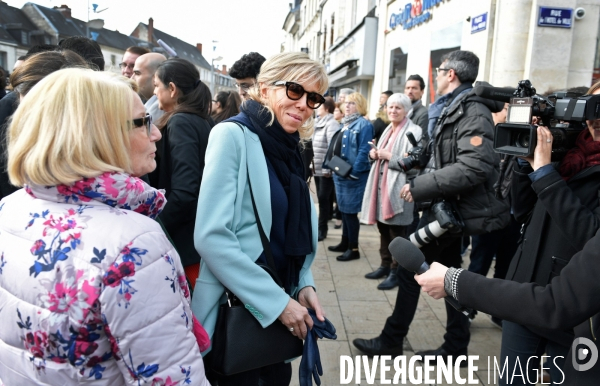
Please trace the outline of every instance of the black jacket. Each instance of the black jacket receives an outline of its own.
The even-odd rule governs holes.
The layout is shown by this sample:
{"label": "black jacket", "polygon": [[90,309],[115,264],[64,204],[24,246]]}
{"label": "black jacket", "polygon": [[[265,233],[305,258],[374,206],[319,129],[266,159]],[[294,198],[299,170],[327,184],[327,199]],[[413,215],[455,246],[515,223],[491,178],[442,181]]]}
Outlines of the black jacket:
{"label": "black jacket", "polygon": [[0,100],[0,199],[11,194],[20,188],[11,185],[9,181],[8,175],[6,171],[7,163],[7,151],[6,147],[7,131],[8,126],[6,121],[15,113],[19,101],[17,92],[10,92],[5,97]]}
{"label": "black jacket", "polygon": [[[600,279],[600,261],[599,257],[600,245],[600,231],[585,245],[581,252],[572,257],[571,262],[562,271],[561,275],[552,279],[549,285],[545,287],[532,283],[520,283],[508,280],[488,279],[481,275],[466,271],[460,274],[457,284],[457,296],[460,303],[506,320],[528,326],[556,330],[574,328],[575,336],[590,339],[598,351],[600,341],[596,340],[600,335]],[[566,378],[562,385],[582,386],[597,385],[600,379],[600,360],[588,371],[576,371],[572,365],[573,357],[577,353],[571,348],[563,369]],[[514,369],[509,369],[510,374]]]}
{"label": "black jacket", "polygon": [[440,122],[433,134],[436,170],[418,176],[411,181],[411,193],[416,202],[445,199],[454,203],[467,226],[465,234],[477,234],[501,229],[508,224],[510,217],[508,200],[496,200],[493,185],[498,180],[500,159],[493,149],[494,125],[490,111],[500,111],[503,107],[502,103],[478,97],[472,89],[454,102],[440,118]]}
{"label": "black jacket", "polygon": [[523,238],[511,263],[506,279],[522,282],[534,282],[540,285],[547,285],[553,277],[558,275],[575,253],[579,252],[600,228],[600,166],[594,166],[583,170],[566,182],[562,178],[556,170],[533,183],[527,174],[534,172],[530,166],[521,168],[515,163],[511,195],[514,216],[518,222],[525,222]]}
{"label": "black jacket", "polygon": [[427,108],[422,104],[421,100],[417,100],[413,105],[413,112],[410,118],[412,122],[420,126],[423,130],[423,134],[427,137],[428,124],[429,120]]}
{"label": "black jacket", "polygon": [[177,113],[171,117],[162,133],[163,137],[157,144],[157,169],[149,175],[150,183],[153,187],[166,190],[167,203],[163,211],[159,216],[172,239],[181,257],[182,264],[186,266],[200,262],[200,257],[194,246],[193,236],[195,224],[198,197],[205,161],[205,155],[210,129],[209,123],[197,115],[185,113]]}

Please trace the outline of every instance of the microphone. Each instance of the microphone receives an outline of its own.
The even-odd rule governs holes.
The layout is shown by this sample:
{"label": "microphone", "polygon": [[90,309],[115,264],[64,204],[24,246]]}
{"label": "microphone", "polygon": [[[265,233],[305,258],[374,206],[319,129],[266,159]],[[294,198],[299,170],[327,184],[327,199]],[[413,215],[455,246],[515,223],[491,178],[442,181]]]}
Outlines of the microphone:
{"label": "microphone", "polygon": [[[419,248],[406,239],[401,237],[395,237],[389,245],[388,249],[391,253],[393,258],[404,268],[419,275],[424,273],[430,268]],[[463,306],[455,299],[450,296],[445,296],[445,301],[458,311],[469,317],[472,312],[472,310]]]}
{"label": "microphone", "polygon": [[157,43],[172,57],[177,57],[177,53],[175,52],[173,48],[170,47],[170,46],[160,39],[158,39]]}
{"label": "microphone", "polygon": [[503,88],[483,86],[478,86],[474,88],[476,95],[484,98],[498,101],[502,102],[509,103],[511,98],[515,97],[514,93],[515,93],[516,89],[510,88]]}

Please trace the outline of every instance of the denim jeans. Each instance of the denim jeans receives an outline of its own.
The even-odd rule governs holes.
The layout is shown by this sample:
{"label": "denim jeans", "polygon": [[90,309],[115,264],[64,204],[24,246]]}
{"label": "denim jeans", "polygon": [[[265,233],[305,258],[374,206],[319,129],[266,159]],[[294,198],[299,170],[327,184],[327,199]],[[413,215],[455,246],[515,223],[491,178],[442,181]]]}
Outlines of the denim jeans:
{"label": "denim jeans", "polygon": [[[508,385],[535,385],[540,379],[540,363],[541,357],[545,352],[550,358],[549,363],[543,367],[549,369],[553,385],[563,381],[563,375],[559,369],[555,366],[555,362],[563,370],[566,358],[570,348],[539,336],[535,333],[524,326],[508,321],[504,321],[502,334],[501,357],[500,370],[506,361],[508,364],[507,369],[499,380],[499,385],[503,386]],[[516,363],[518,357],[522,373],[525,378],[519,376],[512,376],[514,370],[515,375],[521,374],[519,367]],[[556,358],[561,355],[563,358]],[[537,357],[530,360],[531,357]]]}

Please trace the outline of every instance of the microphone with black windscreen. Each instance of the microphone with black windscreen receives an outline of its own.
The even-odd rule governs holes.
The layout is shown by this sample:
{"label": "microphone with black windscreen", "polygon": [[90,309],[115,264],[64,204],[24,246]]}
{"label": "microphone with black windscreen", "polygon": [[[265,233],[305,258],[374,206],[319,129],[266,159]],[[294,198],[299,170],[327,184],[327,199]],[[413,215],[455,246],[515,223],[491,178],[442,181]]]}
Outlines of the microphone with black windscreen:
{"label": "microphone with black windscreen", "polygon": [[494,100],[507,103],[510,103],[511,98],[515,97],[515,93],[517,90],[513,88],[502,88],[487,86],[478,86],[473,89],[477,95],[483,98]]}
{"label": "microphone with black windscreen", "polygon": [[[404,268],[419,275],[424,273],[430,268],[428,263],[425,261],[425,257],[418,247],[411,243],[411,241],[401,237],[397,237],[390,243],[388,248],[394,259]],[[463,306],[455,299],[450,296],[445,296],[445,301],[457,310],[468,316],[472,313],[472,310]]]}

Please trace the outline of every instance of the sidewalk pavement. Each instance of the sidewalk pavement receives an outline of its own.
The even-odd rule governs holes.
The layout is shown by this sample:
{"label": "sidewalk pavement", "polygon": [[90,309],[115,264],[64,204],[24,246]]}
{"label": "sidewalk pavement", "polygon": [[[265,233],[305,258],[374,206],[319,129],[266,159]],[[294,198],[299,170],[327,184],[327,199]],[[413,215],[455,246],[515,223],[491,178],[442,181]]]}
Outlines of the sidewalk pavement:
{"label": "sidewalk pavement", "polygon": [[[319,243],[317,254],[312,268],[318,295],[327,317],[337,329],[337,340],[319,340],[319,346],[324,375],[320,378],[323,386],[340,385],[340,356],[347,355],[353,357],[364,354],[353,346],[352,340],[356,338],[373,338],[380,334],[387,318],[392,312],[396,297],[397,289],[385,291],[377,290],[377,285],[384,280],[372,280],[364,278],[365,274],[374,270],[380,266],[379,244],[379,235],[375,226],[361,225],[359,239],[360,259],[347,262],[340,262],[335,259],[341,253],[328,251],[327,247],[339,243],[342,231],[333,229],[333,222],[329,222],[328,238]],[[404,353],[407,357],[407,366],[410,357],[417,351],[437,348],[442,344],[445,331],[446,317],[444,300],[435,300],[422,292],[416,314],[404,344]],[[481,385],[495,385],[493,370],[488,381],[488,356],[492,369],[494,357],[500,362],[501,330],[492,323],[489,316],[480,312],[471,324],[471,338],[468,350],[469,355],[479,355],[479,360],[474,362],[478,368],[477,377]],[[301,360],[294,360],[293,367],[292,386],[298,386],[298,367]],[[374,385],[382,385],[378,366]],[[463,268],[467,268],[469,263],[468,251],[464,258]],[[387,380],[393,378],[394,372],[392,363]],[[360,385],[367,385],[363,371]],[[464,378],[468,373],[465,368],[460,371]],[[430,385],[446,385],[447,383],[433,383]],[[431,372],[434,378],[438,372]],[[356,385],[355,378],[350,384]],[[314,193],[314,184],[311,188]],[[489,271],[493,274],[493,268]]]}

